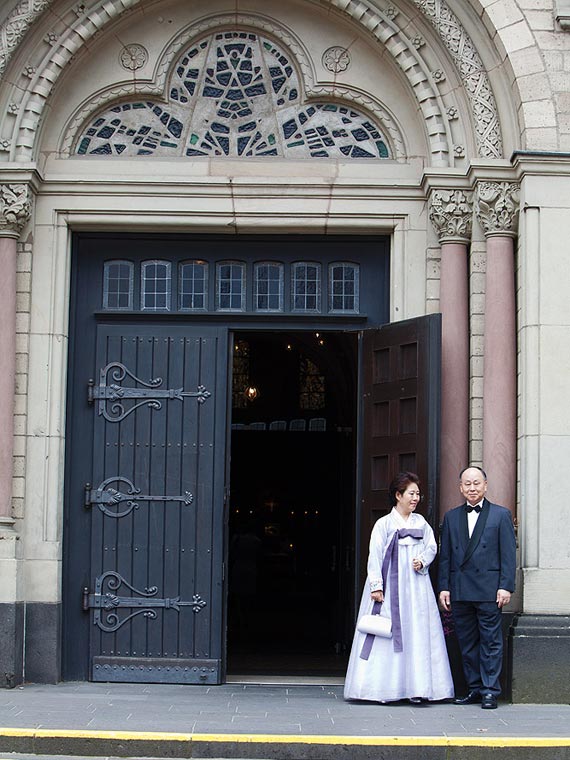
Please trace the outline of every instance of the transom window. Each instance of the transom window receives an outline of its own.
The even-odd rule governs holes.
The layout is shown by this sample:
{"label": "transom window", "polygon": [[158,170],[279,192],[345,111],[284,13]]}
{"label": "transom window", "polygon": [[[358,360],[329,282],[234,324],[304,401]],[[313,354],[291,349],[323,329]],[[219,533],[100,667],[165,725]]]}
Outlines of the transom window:
{"label": "transom window", "polygon": [[319,312],[321,307],[321,266],[317,263],[298,262],[293,264],[292,285],[292,289],[293,311],[314,312]]}
{"label": "transom window", "polygon": [[180,299],[180,309],[186,311],[205,311],[208,307],[208,266],[207,262],[201,261],[191,261],[180,265],[179,285]]}
{"label": "transom window", "polygon": [[217,308],[221,311],[243,311],[245,307],[245,264],[237,262],[222,262],[217,264]]}
{"label": "transom window", "polygon": [[329,268],[329,311],[334,312],[358,312],[359,304],[359,268],[357,264],[345,263],[332,264]]}
{"label": "transom window", "polygon": [[254,305],[255,311],[268,312],[278,312],[283,311],[284,273],[284,269],[283,264],[270,262],[255,263],[254,271],[255,282]]}
{"label": "transom window", "polygon": [[132,262],[126,261],[107,261],[104,266],[103,303],[103,308],[107,309],[128,310],[132,310],[133,302],[134,266]]}
{"label": "transom window", "polygon": [[171,263],[166,261],[160,261],[151,261],[143,262],[142,267],[141,310],[170,310],[171,300]]}
{"label": "transom window", "polygon": [[178,261],[174,260],[150,259],[139,261],[111,259],[103,263],[102,308],[106,310],[132,311],[138,301],[141,311],[222,312],[280,314],[306,314],[357,315],[361,313],[361,263],[341,261],[255,261],[184,259]]}

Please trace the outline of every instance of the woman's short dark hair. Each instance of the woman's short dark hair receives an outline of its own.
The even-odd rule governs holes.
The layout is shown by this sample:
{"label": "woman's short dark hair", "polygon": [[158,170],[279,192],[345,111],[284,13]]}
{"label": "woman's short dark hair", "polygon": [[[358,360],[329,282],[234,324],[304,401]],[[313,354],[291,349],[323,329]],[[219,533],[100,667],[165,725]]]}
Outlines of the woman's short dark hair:
{"label": "woman's short dark hair", "polygon": [[389,501],[391,506],[395,506],[396,502],[396,493],[400,493],[403,494],[410,484],[416,484],[421,491],[421,487],[419,477],[414,473],[409,471],[405,471],[397,474],[390,483],[389,490]]}

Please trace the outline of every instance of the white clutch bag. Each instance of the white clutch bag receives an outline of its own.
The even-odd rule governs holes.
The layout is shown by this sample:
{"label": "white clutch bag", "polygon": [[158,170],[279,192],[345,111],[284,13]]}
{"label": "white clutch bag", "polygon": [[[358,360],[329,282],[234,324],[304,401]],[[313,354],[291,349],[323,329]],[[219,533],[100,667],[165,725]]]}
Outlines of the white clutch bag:
{"label": "white clutch bag", "polygon": [[392,623],[390,618],[384,617],[378,614],[368,614],[363,616],[358,620],[357,628],[360,632],[386,638],[392,638]]}

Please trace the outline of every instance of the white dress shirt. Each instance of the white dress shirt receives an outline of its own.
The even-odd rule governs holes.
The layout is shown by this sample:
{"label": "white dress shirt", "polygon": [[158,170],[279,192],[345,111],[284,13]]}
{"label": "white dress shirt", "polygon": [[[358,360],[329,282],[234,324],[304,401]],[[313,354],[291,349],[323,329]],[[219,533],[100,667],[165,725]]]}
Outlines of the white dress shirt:
{"label": "white dress shirt", "polygon": [[[473,510],[467,513],[468,525],[468,531],[469,537],[471,537],[478,519],[481,513]],[[469,505],[467,506],[482,507],[483,501],[482,501],[475,505]]]}

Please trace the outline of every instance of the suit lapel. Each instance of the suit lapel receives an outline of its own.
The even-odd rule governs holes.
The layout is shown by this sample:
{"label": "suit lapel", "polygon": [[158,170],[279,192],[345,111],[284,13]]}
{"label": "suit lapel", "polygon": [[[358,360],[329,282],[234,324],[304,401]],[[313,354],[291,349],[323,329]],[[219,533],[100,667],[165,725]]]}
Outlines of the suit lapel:
{"label": "suit lapel", "polygon": [[[468,561],[472,555],[479,542],[489,515],[489,502],[485,499],[484,499],[481,512],[478,518],[472,535],[468,543],[467,548],[462,561],[462,565]],[[464,517],[465,523],[467,526],[467,513],[464,509]]]}

